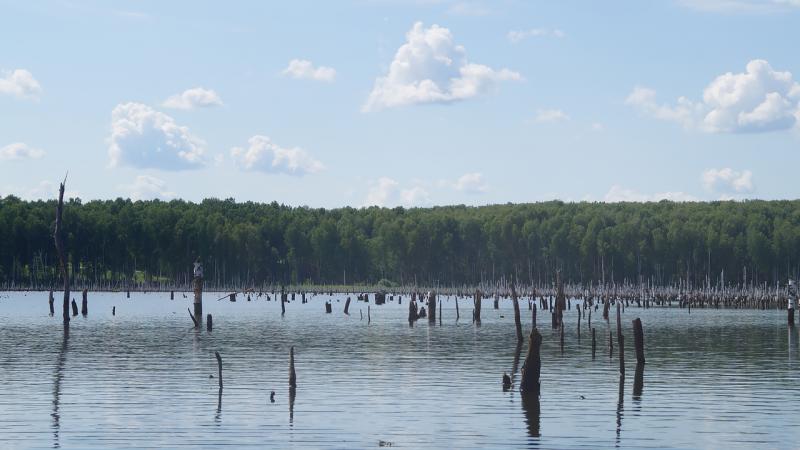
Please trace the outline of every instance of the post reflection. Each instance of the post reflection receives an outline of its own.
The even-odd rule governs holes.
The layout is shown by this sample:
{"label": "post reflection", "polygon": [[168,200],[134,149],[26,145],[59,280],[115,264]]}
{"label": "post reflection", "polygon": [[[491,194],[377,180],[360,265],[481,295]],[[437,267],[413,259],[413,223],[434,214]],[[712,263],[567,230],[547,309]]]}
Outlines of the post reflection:
{"label": "post reflection", "polygon": [[521,401],[529,436],[533,438],[538,438],[541,436],[540,429],[540,401],[538,395],[521,393]]}
{"label": "post reflection", "polygon": [[56,364],[54,377],[53,396],[53,412],[50,414],[53,420],[52,424],[53,432],[53,448],[60,448],[60,412],[59,408],[60,404],[60,391],[68,348],[69,332],[69,327],[65,326],[63,330],[63,337]]}

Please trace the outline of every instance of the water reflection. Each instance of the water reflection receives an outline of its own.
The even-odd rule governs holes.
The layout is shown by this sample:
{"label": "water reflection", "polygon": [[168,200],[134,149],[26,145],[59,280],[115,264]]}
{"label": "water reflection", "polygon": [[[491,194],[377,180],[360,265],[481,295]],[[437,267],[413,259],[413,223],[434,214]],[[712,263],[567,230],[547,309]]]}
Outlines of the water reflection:
{"label": "water reflection", "polygon": [[635,371],[635,374],[633,390],[633,401],[640,401],[641,399],[643,388],[643,379],[644,363],[637,363]]}
{"label": "water reflection", "polygon": [[63,327],[63,334],[62,343],[58,354],[57,363],[55,368],[52,404],[53,408],[51,415],[52,419],[53,439],[53,448],[60,448],[59,436],[60,428],[60,414],[59,410],[61,391],[61,385],[68,348],[69,334],[69,326]]}
{"label": "water reflection", "polygon": [[624,409],[624,388],[625,376],[621,374],[619,378],[619,383],[618,400],[616,414],[616,443],[618,447],[620,443],[620,438],[622,421]]}
{"label": "water reflection", "polygon": [[540,429],[540,401],[538,395],[521,393],[521,401],[526,423],[527,425],[528,435],[533,438],[538,438],[541,436]]}
{"label": "water reflection", "polygon": [[296,388],[294,387],[290,387],[289,392],[289,423],[291,428],[293,425],[293,415],[294,405],[296,394]]}

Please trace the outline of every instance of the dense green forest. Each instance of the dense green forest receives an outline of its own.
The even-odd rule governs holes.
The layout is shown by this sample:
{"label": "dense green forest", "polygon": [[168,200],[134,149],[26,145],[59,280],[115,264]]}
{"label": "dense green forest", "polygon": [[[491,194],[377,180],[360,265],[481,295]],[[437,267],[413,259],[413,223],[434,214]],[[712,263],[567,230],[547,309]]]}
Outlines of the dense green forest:
{"label": "dense green forest", "polygon": [[[304,283],[369,284],[384,279],[402,283],[457,285],[484,282],[513,277],[521,282],[546,283],[557,268],[567,280],[586,283],[647,280],[663,285],[687,279],[694,285],[718,282],[724,270],[725,283],[772,283],[797,274],[800,263],[800,201],[760,201],[693,203],[574,203],[552,202],[471,207],[324,209],[210,199],[198,204],[184,201],[136,201],[120,199],[105,201],[70,200],[65,206],[64,219],[72,275],[75,279],[122,283],[135,279],[187,281],[192,261],[198,256],[205,262],[206,278],[220,284]],[[0,284],[43,286],[57,283],[56,258],[52,236],[55,201],[26,201],[10,196],[0,200]]]}

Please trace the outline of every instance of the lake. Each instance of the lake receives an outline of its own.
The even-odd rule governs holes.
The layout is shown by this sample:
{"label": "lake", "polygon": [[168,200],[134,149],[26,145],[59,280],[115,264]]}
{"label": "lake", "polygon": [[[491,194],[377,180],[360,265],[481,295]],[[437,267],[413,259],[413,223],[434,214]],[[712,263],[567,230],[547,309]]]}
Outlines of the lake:
{"label": "lake", "polygon": [[[89,293],[89,317],[74,316],[66,339],[61,322],[58,292],[55,317],[49,317],[46,292],[0,292],[0,448],[323,448],[355,449],[388,446],[400,448],[798,448],[800,441],[800,354],[797,328],[788,328],[785,311],[655,308],[627,308],[623,314],[627,377],[620,383],[616,336],[611,359],[607,347],[609,325],[601,319],[601,310],[591,314],[597,337],[597,355],[592,359],[590,332],[584,317],[579,341],[575,307],[565,313],[565,345],[563,353],[547,312],[539,312],[539,330],[543,333],[540,405],[522,399],[517,387],[532,320],[527,301],[521,302],[525,340],[511,391],[503,392],[501,375],[514,371],[516,341],[512,302],[501,299],[499,311],[492,309],[492,300],[484,300],[481,327],[472,324],[472,299],[459,300],[461,318],[457,322],[454,298],[442,298],[442,324],[431,325],[423,318],[411,328],[407,321],[407,297],[379,306],[370,303],[370,322],[366,303],[352,301],[349,316],[343,314],[345,295],[311,297],[308,303],[290,302],[281,318],[280,303],[260,298],[216,301],[224,294],[204,293],[204,312],[213,314],[214,332],[194,331],[186,308],[191,306],[191,294],[147,293]],[[644,327],[646,362],[641,395],[633,395],[635,360],[631,320],[640,316]],[[288,387],[289,349],[294,345],[298,386],[293,400]],[[215,350],[222,355],[224,388],[219,398]],[[326,315],[324,302],[331,299],[334,313]]]}

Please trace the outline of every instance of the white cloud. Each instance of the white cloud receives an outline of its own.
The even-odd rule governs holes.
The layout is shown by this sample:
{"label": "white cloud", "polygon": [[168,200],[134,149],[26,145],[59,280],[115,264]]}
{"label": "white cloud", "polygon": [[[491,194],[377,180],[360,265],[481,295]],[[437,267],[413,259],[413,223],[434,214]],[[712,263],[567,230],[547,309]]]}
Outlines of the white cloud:
{"label": "white cloud", "polygon": [[300,176],[317,173],[324,169],[324,165],[318,160],[314,158],[304,150],[299,148],[288,149],[280,147],[274,143],[266,136],[257,135],[249,138],[247,148],[236,147],[230,150],[230,154],[236,165],[245,170],[251,170]]}
{"label": "white cloud", "polygon": [[124,103],[116,106],[112,112],[111,134],[109,138],[109,154],[111,167],[126,165],[139,168],[151,168],[167,170],[178,170],[196,168],[204,165],[204,142],[190,134],[187,127],[177,125],[172,117],[139,103]]}
{"label": "white cloud", "polygon": [[709,191],[715,191],[743,193],[752,192],[754,188],[752,177],[752,172],[748,170],[739,171],[729,168],[715,169],[711,168],[703,172],[702,176],[702,180],[704,188]]}
{"label": "white cloud", "polygon": [[561,30],[557,29],[535,28],[534,29],[522,30],[513,30],[508,32],[507,35],[508,40],[513,43],[517,43],[528,38],[535,37],[549,37],[562,38],[567,35]]}
{"label": "white cloud", "polygon": [[0,94],[12,95],[21,98],[33,99],[36,100],[43,90],[38,82],[29,71],[22,69],[17,69],[12,71],[0,71]]}
{"label": "white cloud", "polygon": [[221,99],[215,91],[202,88],[201,86],[184,91],[183,93],[171,96],[162,103],[163,107],[176,109],[189,110],[197,108],[220,106],[223,104]]}
{"label": "white cloud", "polygon": [[597,132],[601,132],[605,130],[605,128],[603,124],[599,122],[596,122],[591,124],[591,130]]}
{"label": "white cloud", "polygon": [[295,79],[308,79],[318,81],[323,81],[330,82],[334,81],[336,74],[336,70],[330,67],[323,66],[315,67],[311,61],[298,59],[292,59],[289,63],[288,67],[281,73]]}
{"label": "white cloud", "polygon": [[454,183],[453,187],[459,191],[469,193],[483,193],[487,191],[488,187],[481,173],[474,172],[472,173],[467,173],[463,175]]}
{"label": "white cloud", "polygon": [[773,70],[766,60],[752,60],[747,64],[745,73],[727,73],[719,76],[705,88],[702,102],[694,102],[683,97],[679,98],[675,106],[659,104],[655,101],[656,94],[654,90],[637,86],[625,101],[627,103],[658,119],[673,121],[683,124],[687,128],[694,128],[708,132],[761,132],[790,129],[800,123],[800,84],[794,81],[790,72],[780,72]]}
{"label": "white cloud", "polygon": [[0,160],[7,161],[18,161],[30,159],[38,159],[44,156],[45,152],[39,149],[33,148],[21,142],[13,143],[0,148]]}
{"label": "white cloud", "polygon": [[613,185],[605,196],[603,201],[608,203],[621,202],[657,202],[663,200],[667,200],[677,202],[690,202],[699,201],[695,196],[682,192],[667,192],[657,193],[650,195],[622,187],[618,185]]}
{"label": "white cloud", "polygon": [[[14,195],[24,200],[32,201],[33,200],[40,200],[57,199],[58,195],[59,185],[60,184],[44,180],[32,188],[26,188],[6,186],[0,190],[0,199],[10,195]],[[65,192],[65,198],[68,199],[81,197],[79,192],[67,189]]]}
{"label": "white cloud", "polygon": [[386,75],[376,79],[374,86],[362,110],[366,112],[407,105],[431,103],[448,103],[468,99],[488,91],[495,82],[507,80],[521,80],[522,76],[518,73],[505,68],[496,70],[484,65],[467,62],[464,46],[456,45],[449,29],[436,25],[426,28],[418,21],[406,35],[406,42],[397,51]]}
{"label": "white cloud", "polygon": [[684,97],[679,97],[677,105],[673,106],[656,103],[656,92],[648,88],[637,86],[626,99],[626,104],[636,107],[645,113],[657,119],[676,122],[682,124],[685,128],[690,128],[696,123],[698,118],[701,113],[701,106],[693,103]]}
{"label": "white cloud", "polygon": [[410,188],[403,189],[397,181],[388,177],[382,177],[371,183],[367,195],[365,206],[373,206],[390,207],[400,205],[407,207],[411,207],[423,205],[430,203],[430,196],[427,190],[420,186],[414,186]]}
{"label": "white cloud", "polygon": [[557,109],[541,109],[538,110],[534,119],[537,122],[543,123],[546,122],[555,122],[566,121],[571,120],[569,116],[561,110]]}
{"label": "white cloud", "polygon": [[167,190],[166,182],[158,178],[147,175],[138,175],[131,185],[121,185],[120,187],[123,191],[127,192],[132,200],[147,200],[156,198],[161,199],[169,199],[174,198],[176,194]]}

